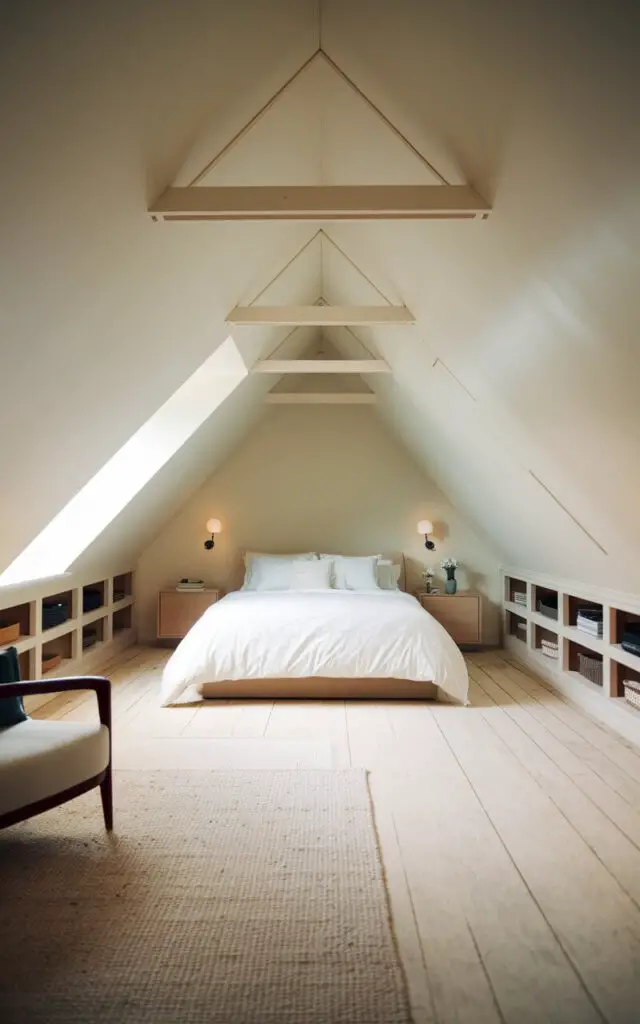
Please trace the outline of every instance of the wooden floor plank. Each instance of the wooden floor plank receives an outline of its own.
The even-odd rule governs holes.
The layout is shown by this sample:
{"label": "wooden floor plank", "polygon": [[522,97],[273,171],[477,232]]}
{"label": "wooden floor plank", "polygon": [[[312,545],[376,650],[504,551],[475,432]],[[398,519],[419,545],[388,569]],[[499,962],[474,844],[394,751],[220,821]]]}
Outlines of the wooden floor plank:
{"label": "wooden floor plank", "polygon": [[606,753],[611,760],[635,779],[640,778],[640,748],[604,723],[596,720],[585,711],[554,693],[544,681],[536,677],[525,668],[502,657],[508,675],[523,686],[539,700],[552,707],[556,715],[584,739],[589,741],[594,747]]}
{"label": "wooden floor plank", "polygon": [[[575,783],[530,736],[526,728],[526,719],[521,722],[511,716],[506,708],[495,705],[483,713],[484,718],[518,760],[528,771],[561,811],[573,827],[591,848],[598,858],[640,909],[640,847],[634,844],[600,808]],[[487,677],[479,682],[489,694],[500,689]]]}
{"label": "wooden floor plank", "polygon": [[[389,794],[414,897],[420,904],[422,929],[435,928],[430,947],[432,957],[439,940],[439,917],[433,917],[431,907],[443,904],[451,924],[458,919],[457,937],[451,932],[441,957],[454,956],[459,941],[464,949],[473,946],[505,1021],[534,1022],[541,1020],[558,1022],[599,1020],[580,981],[514,865],[477,796],[443,736],[435,717],[436,709],[421,709],[397,708],[393,723],[404,751],[410,751],[407,783]],[[468,708],[463,713],[474,731],[482,711]],[[445,1019],[455,1019],[456,1005],[438,1006]],[[459,716],[460,708],[441,708],[445,716]],[[450,977],[447,992],[455,982]]]}
{"label": "wooden floor plank", "polygon": [[[576,730],[575,725],[581,726],[582,717],[574,713],[574,709],[553,695],[544,687],[517,670],[510,669],[504,662],[496,661],[490,669],[491,675],[507,693],[529,708],[531,714],[584,763],[592,769],[631,805],[640,810],[640,761],[638,773],[634,775],[610,756],[611,747],[607,746],[604,750],[593,742],[598,734],[593,734],[591,739],[587,739],[581,731]],[[487,666],[488,662],[478,662],[479,666]],[[624,751],[634,757],[631,750]]]}
{"label": "wooden floor plank", "polygon": [[449,709],[435,708],[433,713],[451,749],[528,888],[605,1019],[632,1022],[638,1006],[638,965],[640,961],[640,911],[534,779],[511,754],[483,719],[481,709],[474,723],[466,716],[452,716]]}

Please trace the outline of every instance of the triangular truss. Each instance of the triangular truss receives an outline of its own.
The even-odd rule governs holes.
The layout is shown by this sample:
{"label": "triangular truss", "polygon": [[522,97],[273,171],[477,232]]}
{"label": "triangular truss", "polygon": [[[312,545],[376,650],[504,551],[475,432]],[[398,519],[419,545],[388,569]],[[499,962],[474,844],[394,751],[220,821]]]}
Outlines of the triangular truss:
{"label": "triangular truss", "polygon": [[[416,324],[415,317],[406,306],[393,304],[350,257],[321,229],[298,250],[294,257],[287,261],[249,303],[235,306],[226,317],[226,323],[233,327],[265,325],[274,327],[285,326],[333,327],[338,326],[363,327],[376,326],[404,326]],[[326,240],[350,265],[384,300],[384,304],[370,305],[331,305],[320,295],[313,303],[304,305],[292,304],[274,306],[257,304],[257,300],[276,282],[317,239]]]}
{"label": "triangular truss", "polygon": [[[322,47],[320,34],[318,48],[235,135],[184,187],[169,187],[148,210],[154,221],[229,220],[280,220],[319,221],[397,219],[486,219],[492,208],[468,185],[451,183],[379,108]],[[318,61],[324,62],[367,106],[438,182],[438,184],[418,185],[207,186],[201,184],[206,177],[279,101],[294,84]]]}

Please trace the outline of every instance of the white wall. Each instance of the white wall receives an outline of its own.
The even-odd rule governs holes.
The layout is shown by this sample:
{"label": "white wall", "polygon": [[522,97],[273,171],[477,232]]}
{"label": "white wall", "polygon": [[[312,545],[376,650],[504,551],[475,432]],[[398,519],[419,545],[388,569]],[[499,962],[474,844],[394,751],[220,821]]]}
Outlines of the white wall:
{"label": "white wall", "polygon": [[[394,300],[407,302],[419,321],[410,331],[372,331],[366,338],[391,363],[394,381],[376,380],[387,419],[449,499],[483,530],[510,563],[640,593],[638,339],[640,293],[636,282],[640,233],[637,5],[614,0],[541,0],[531,3],[423,0],[323,0],[324,46],[390,118],[450,177],[454,166],[495,204],[489,221],[327,225],[329,233]],[[316,0],[256,4],[253,0],[141,0],[133,4],[35,1],[10,5],[0,38],[1,216],[3,243],[0,251],[3,469],[7,480],[0,516],[0,569],[4,567],[225,338],[224,317],[235,303],[251,300],[316,230],[315,224],[152,224],[146,216],[147,203],[189,167],[194,172],[220,149],[310,55],[316,42]],[[259,133],[213,173],[211,182],[253,182],[431,180],[415,163],[415,180],[405,151],[319,75],[260,122]],[[213,467],[205,439],[233,421],[233,437],[240,437],[261,394],[249,381],[240,401],[203,430],[174,464],[140,494],[85,559],[118,562],[161,525]],[[320,281],[329,299],[357,299],[343,264],[337,279]],[[277,301],[313,301],[319,292],[298,295],[280,280]]]}
{"label": "white wall", "polygon": [[[364,407],[277,407],[269,411],[252,433],[143,552],[137,567],[138,622],[142,639],[154,640],[157,591],[184,575],[204,577],[207,582],[224,587],[237,583],[240,552],[245,549],[272,551],[324,550],[353,554],[406,554],[409,589],[418,585],[420,568],[429,563],[438,569],[441,558],[452,554],[465,565],[458,573],[459,587],[479,589],[485,594],[485,642],[497,642],[496,607],[499,601],[498,558],[484,538],[479,537],[381,423],[374,410]],[[212,516],[220,518],[224,527],[213,552],[204,551],[205,521]],[[436,550],[427,553],[415,526],[422,517],[434,521]]]}

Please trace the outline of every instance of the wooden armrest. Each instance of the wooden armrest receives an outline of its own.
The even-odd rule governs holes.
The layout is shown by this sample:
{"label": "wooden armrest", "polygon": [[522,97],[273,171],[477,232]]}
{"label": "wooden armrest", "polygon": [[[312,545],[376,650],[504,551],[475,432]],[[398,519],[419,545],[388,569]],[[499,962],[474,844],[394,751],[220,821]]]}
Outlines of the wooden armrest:
{"label": "wooden armrest", "polygon": [[100,722],[111,731],[111,682],[107,678],[98,676],[79,676],[77,677],[62,677],[49,680],[28,680],[12,683],[6,683],[0,684],[0,699],[6,698],[84,690],[93,690],[97,697]]}

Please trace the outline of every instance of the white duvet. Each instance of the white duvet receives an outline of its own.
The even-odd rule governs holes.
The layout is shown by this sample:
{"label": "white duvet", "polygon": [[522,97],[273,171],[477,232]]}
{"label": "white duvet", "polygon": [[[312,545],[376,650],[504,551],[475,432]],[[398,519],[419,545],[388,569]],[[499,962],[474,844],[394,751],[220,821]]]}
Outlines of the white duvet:
{"label": "white duvet", "polygon": [[463,703],[467,702],[468,678],[463,656],[447,632],[413,597],[398,591],[322,591],[234,592],[210,607],[191,629],[173,653],[164,670],[161,689],[162,706],[199,699],[198,685],[246,679],[325,677],[350,678],[390,678],[434,682],[448,696]]}

